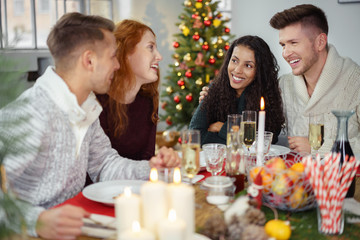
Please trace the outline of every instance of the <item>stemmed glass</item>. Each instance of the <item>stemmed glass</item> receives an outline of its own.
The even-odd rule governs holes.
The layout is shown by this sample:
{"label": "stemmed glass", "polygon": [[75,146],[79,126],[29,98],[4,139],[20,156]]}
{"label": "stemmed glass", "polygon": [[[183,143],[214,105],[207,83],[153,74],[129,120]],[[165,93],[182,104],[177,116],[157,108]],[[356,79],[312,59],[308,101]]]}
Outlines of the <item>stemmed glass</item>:
{"label": "stemmed glass", "polygon": [[182,150],[182,158],[181,167],[183,175],[189,178],[191,184],[193,178],[198,172],[200,168],[199,164],[200,158],[200,131],[198,130],[184,130],[181,132]]}
{"label": "stemmed glass", "polygon": [[249,156],[250,154],[250,149],[256,139],[256,111],[252,111],[248,110],[247,111],[243,111],[242,116],[243,119],[241,125],[242,123],[243,133],[243,143],[246,148],[247,148]]}
{"label": "stemmed glass", "polygon": [[204,150],[206,164],[206,168],[208,172],[211,172],[212,176],[217,176],[215,175],[222,171],[225,153],[226,153],[226,145],[222,144],[214,143],[207,143],[209,144],[204,144],[202,147],[203,152]]}
{"label": "stemmed glass", "polygon": [[312,149],[314,154],[316,154],[322,145],[324,141],[324,118],[323,114],[318,114],[310,113],[309,118],[309,137],[308,137],[310,145]]}

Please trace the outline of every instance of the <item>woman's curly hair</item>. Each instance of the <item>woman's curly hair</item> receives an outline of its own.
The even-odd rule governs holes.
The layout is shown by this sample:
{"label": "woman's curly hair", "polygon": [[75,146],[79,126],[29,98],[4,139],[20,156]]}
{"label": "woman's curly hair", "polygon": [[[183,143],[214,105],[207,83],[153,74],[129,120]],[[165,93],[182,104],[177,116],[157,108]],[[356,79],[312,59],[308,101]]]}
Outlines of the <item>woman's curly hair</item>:
{"label": "woman's curly hair", "polygon": [[228,72],[228,67],[234,48],[239,45],[246,47],[254,51],[256,70],[255,78],[251,84],[247,86],[244,92],[246,105],[244,109],[260,111],[260,100],[263,95],[266,105],[266,118],[265,129],[274,133],[279,133],[285,121],[283,113],[282,102],[278,81],[278,75],[279,67],[275,58],[266,42],[259,37],[247,35],[239,38],[234,41],[227,52],[223,63],[220,69],[219,73],[213,81],[209,89],[208,94],[203,101],[202,107],[206,110],[209,125],[218,121],[225,122],[227,119],[227,115],[237,113],[236,99],[237,95],[236,90],[231,87]]}

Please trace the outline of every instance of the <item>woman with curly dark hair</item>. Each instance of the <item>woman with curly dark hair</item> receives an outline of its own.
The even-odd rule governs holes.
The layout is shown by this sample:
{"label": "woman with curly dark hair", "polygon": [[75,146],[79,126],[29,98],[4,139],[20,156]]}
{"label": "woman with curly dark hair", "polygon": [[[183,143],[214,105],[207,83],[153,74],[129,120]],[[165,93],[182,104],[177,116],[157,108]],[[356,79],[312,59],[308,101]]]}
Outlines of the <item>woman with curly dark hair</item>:
{"label": "woman with curly dark hair", "polygon": [[278,81],[278,74],[279,68],[276,60],[269,47],[265,41],[259,37],[247,35],[235,40],[228,50],[219,73],[211,84],[208,93],[198,107],[193,116],[189,126],[190,129],[199,129],[201,132],[201,144],[210,143],[221,143],[226,144],[227,119],[227,115],[239,113],[240,114],[245,110],[249,110],[260,111],[260,99],[263,95],[266,105],[266,115],[265,130],[274,132],[273,143],[276,143],[283,124],[285,120],[283,113],[281,96]]}

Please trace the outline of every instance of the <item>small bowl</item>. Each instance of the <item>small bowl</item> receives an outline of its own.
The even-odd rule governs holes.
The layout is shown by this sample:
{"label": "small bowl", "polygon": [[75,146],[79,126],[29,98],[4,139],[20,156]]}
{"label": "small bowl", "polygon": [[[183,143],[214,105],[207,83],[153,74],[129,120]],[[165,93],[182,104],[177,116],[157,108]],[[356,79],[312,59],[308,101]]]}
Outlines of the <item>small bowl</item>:
{"label": "small bowl", "polygon": [[160,148],[163,146],[170,147],[174,147],[178,142],[178,138],[180,137],[180,133],[177,131],[160,131],[156,133],[156,143],[159,148]]}
{"label": "small bowl", "polygon": [[206,199],[208,203],[216,205],[228,204],[233,198],[234,197],[235,187],[233,183],[233,181],[230,177],[222,176],[212,176],[205,179],[202,185],[206,189],[207,193]]}

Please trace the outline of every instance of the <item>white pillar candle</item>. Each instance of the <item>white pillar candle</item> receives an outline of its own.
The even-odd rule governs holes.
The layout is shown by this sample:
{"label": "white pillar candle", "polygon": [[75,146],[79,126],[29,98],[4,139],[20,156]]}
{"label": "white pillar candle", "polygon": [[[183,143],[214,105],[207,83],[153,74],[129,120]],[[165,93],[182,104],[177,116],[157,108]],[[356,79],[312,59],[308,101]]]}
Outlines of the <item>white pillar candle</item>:
{"label": "white pillar candle", "polygon": [[186,225],[184,220],[177,218],[175,209],[171,209],[169,212],[168,219],[165,219],[159,222],[158,227],[158,232],[159,240],[185,240],[185,227]]}
{"label": "white pillar candle", "polygon": [[134,221],[140,222],[140,198],[137,194],[132,194],[131,190],[128,186],[124,188],[124,193],[119,196],[115,198],[115,214],[117,225],[116,223],[117,229],[117,233],[119,234],[123,231],[127,229],[131,229],[132,225]]}
{"label": "white pillar candle", "polygon": [[170,208],[175,210],[179,219],[183,219],[186,223],[186,240],[192,240],[195,230],[195,193],[194,188],[190,185],[188,185],[181,183],[181,174],[179,168],[175,168],[174,173],[174,179],[173,183],[168,185],[169,207]]}
{"label": "white pillar candle", "polygon": [[263,161],[264,144],[264,140],[265,122],[265,110],[264,112],[265,105],[263,97],[261,97],[261,101],[260,105],[261,111],[259,111],[258,124],[258,130],[257,149],[257,166],[261,166],[264,164]]}
{"label": "white pillar candle", "polygon": [[118,238],[118,240],[155,240],[155,235],[151,232],[145,229],[141,229],[139,222],[135,221],[132,225],[132,228],[122,232]]}
{"label": "white pillar candle", "polygon": [[158,181],[158,177],[157,170],[153,167],[150,174],[150,181],[143,184],[140,190],[142,210],[143,216],[143,224],[144,228],[156,234],[156,224],[161,220],[167,217],[168,208],[166,192],[166,185],[163,181]]}

